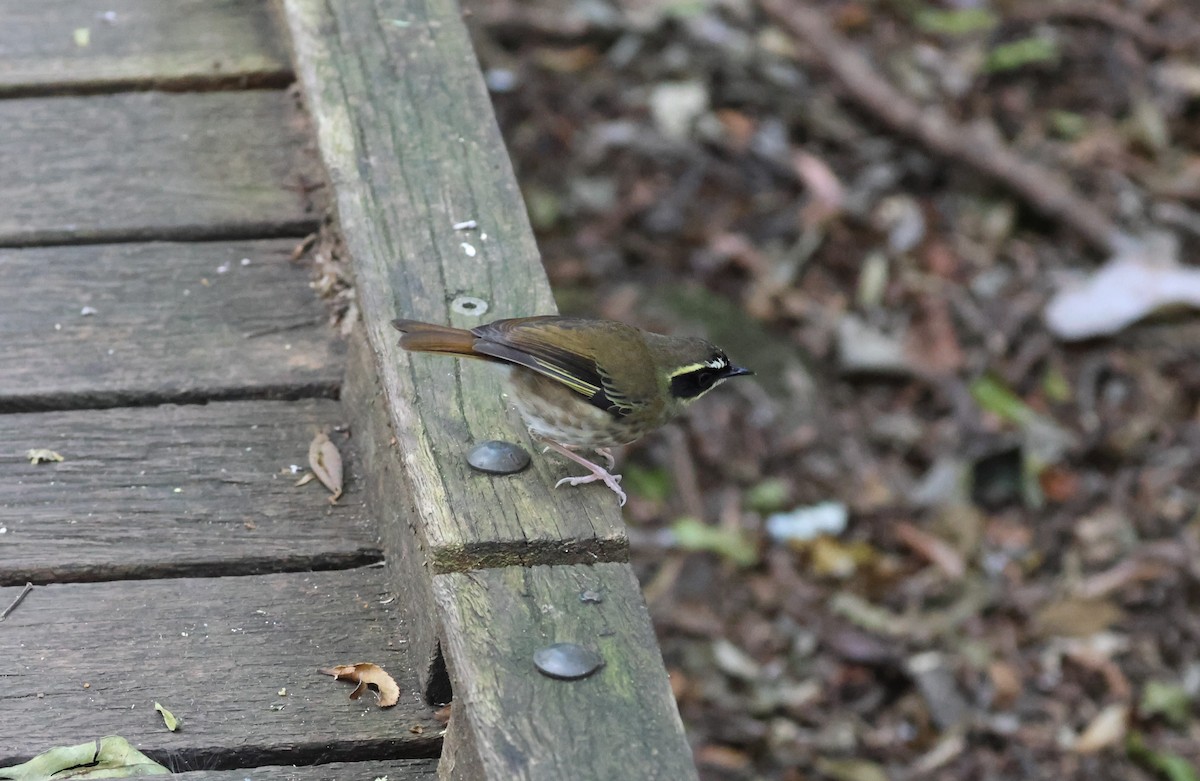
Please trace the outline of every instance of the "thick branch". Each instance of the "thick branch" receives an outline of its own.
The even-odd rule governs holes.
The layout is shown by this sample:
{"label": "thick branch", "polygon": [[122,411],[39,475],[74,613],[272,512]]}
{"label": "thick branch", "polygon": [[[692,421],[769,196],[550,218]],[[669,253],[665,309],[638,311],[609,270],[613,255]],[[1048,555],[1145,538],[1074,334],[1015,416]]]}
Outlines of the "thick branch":
{"label": "thick branch", "polygon": [[923,107],[889,84],[849,42],[828,24],[821,12],[789,0],[760,0],[762,7],[783,26],[810,46],[850,93],[854,99],[897,132],[913,137],[935,154],[963,163],[1003,184],[1040,212],[1067,225],[1099,250],[1107,254],[1112,252],[1120,231],[1102,211],[1086,200],[1058,176],[1028,161],[995,139],[956,123],[940,109]]}

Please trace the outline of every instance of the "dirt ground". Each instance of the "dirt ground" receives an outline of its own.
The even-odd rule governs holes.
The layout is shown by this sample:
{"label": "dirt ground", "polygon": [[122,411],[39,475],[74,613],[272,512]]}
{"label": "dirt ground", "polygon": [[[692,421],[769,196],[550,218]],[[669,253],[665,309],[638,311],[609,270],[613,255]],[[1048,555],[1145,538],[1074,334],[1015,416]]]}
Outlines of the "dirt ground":
{"label": "dirt ground", "polygon": [[628,448],[622,460],[636,560],[703,779],[874,781],[878,779],[1198,779],[1200,763],[1200,270],[1189,264],[1200,247],[1200,5],[1193,0],[947,0],[865,0],[803,4],[795,0],[475,0],[467,9],[497,111],[562,310],[613,317],[658,330],[705,333],[758,375],[706,396],[687,420]]}

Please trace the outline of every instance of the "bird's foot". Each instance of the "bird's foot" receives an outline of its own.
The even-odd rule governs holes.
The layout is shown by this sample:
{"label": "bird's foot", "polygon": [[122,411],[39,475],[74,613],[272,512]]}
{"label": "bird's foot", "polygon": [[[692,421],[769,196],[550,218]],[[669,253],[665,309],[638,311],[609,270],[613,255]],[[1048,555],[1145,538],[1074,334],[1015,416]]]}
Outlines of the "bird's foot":
{"label": "bird's foot", "polygon": [[[621,507],[626,503],[627,497],[620,485],[621,475],[614,475],[604,468],[584,458],[561,444],[544,438],[539,438],[550,449],[588,469],[591,474],[562,478],[555,485],[556,489],[564,484],[575,486],[601,481],[617,495]],[[602,453],[612,462],[611,454]],[[611,468],[615,463],[609,463]]]}
{"label": "bird's foot", "polygon": [[627,500],[627,496],[619,484],[622,476],[618,474],[613,474],[601,467],[593,464],[594,471],[587,475],[568,477],[560,479],[555,485],[556,489],[564,484],[576,486],[598,481],[602,481],[618,496],[620,506],[624,506]]}
{"label": "bird's foot", "polygon": [[607,469],[610,470],[614,468],[616,463],[616,459],[612,453],[610,448],[595,448],[595,452],[607,461]]}

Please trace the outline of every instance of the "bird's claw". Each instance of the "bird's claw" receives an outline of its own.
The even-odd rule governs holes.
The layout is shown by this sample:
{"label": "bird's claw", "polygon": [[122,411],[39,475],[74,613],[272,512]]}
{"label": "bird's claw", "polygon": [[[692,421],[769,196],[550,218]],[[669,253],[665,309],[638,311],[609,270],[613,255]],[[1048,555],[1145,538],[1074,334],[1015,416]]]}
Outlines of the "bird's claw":
{"label": "bird's claw", "polygon": [[620,506],[624,506],[627,500],[627,496],[619,484],[622,478],[620,474],[612,474],[597,465],[593,465],[595,470],[591,474],[578,476],[565,477],[556,482],[555,489],[563,485],[576,486],[601,481],[617,495]]}
{"label": "bird's claw", "polygon": [[[615,467],[616,461],[614,456],[609,448],[595,448],[595,452],[607,461],[607,469],[611,470]],[[619,475],[615,476],[619,479]]]}
{"label": "bird's claw", "polygon": [[[625,505],[627,498],[625,493],[619,486],[621,475],[614,475],[604,468],[584,458],[568,447],[545,437],[536,437],[547,447],[588,469],[591,474],[562,478],[555,484],[556,488],[565,485],[576,486],[601,481],[617,495],[621,506]],[[609,461],[610,470],[615,462],[610,453],[605,448],[597,451]]]}

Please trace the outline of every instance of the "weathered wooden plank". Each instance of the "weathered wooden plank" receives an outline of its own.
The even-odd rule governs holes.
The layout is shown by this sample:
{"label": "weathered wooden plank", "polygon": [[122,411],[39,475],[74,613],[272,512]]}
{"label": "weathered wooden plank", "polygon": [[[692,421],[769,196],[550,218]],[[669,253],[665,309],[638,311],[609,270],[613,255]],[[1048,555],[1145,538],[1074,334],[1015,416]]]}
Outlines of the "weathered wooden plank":
{"label": "weathered wooden plank", "polygon": [[[153,757],[172,757],[190,767],[251,767],[257,765],[436,756],[442,728],[419,702],[402,637],[397,636],[382,570],[367,568],[347,571],[220,578],[135,581],[38,587],[0,624],[0,657],[5,663],[0,680],[0,766],[18,763],[56,745],[71,745],[109,734],[119,734]],[[379,663],[398,680],[403,695],[397,707],[378,709],[371,696],[349,701],[350,685],[316,673],[319,667],[364,661]],[[184,721],[179,732],[168,732],[152,706],[157,700]],[[0,589],[0,602],[7,604],[17,589]]]}
{"label": "weathered wooden plank", "polygon": [[[554,311],[521,200],[454,0],[391,0],[338,4],[312,0],[283,0],[299,73],[306,90],[347,246],[354,261],[369,350],[350,364],[349,397],[371,399],[392,423],[368,426],[371,452],[398,474],[401,490],[384,491],[376,512],[392,530],[383,532],[386,552],[410,557],[409,570],[431,578],[438,619],[424,623],[430,633],[439,629],[460,716],[441,776],[459,779],[695,779],[696,774],[636,581],[626,564],[574,564],[624,560],[628,544],[612,493],[601,487],[556,492],[550,487],[567,469],[540,458],[522,475],[501,478],[472,474],[463,457],[472,441],[525,436],[505,406],[499,381],[484,365],[400,354],[388,322],[395,314],[469,326],[488,318]],[[595,644],[610,665],[593,678],[571,684],[543,678],[532,670],[533,649],[560,639]],[[583,589],[599,589],[605,596],[602,605],[578,602]],[[455,232],[455,222],[475,219],[478,232]],[[420,637],[418,650],[429,651],[433,639]],[[472,307],[455,306],[466,295],[477,300]],[[561,566],[507,566],[569,562]],[[395,445],[400,457],[382,455]]]}
{"label": "weathered wooden plank", "polygon": [[[350,779],[366,780],[387,778],[391,781],[436,781],[439,761],[434,759],[398,759],[383,761],[336,762],[324,764],[303,766],[289,765],[271,765],[259,767],[224,770],[208,769],[190,769],[194,766],[187,758],[175,755],[153,758],[158,762],[173,771],[173,777],[180,781],[278,781],[346,781]],[[0,778],[6,777],[0,771]]]}
{"label": "weathered wooden plank", "polygon": [[0,101],[0,165],[5,173],[0,180],[0,246],[154,239],[194,239],[299,235],[313,230],[317,221],[307,187],[320,178],[305,148],[306,126],[293,98],[281,91],[252,91],[173,94],[150,92],[81,97],[29,98]]}
{"label": "weathered wooden plank", "polygon": [[[390,0],[332,4],[314,0],[284,0],[294,51],[333,188],[345,241],[354,261],[366,332],[375,353],[399,449],[403,453],[407,493],[418,515],[417,525],[435,571],[446,572],[539,559],[545,561],[620,560],[627,555],[627,541],[613,494],[602,486],[554,491],[554,480],[572,472],[560,462],[535,456],[533,468],[513,477],[489,477],[471,473],[463,455],[472,442],[494,438],[528,440],[521,426],[505,409],[500,376],[487,366],[424,355],[401,355],[388,321],[396,315],[471,326],[486,318],[555,311],[515,180],[456,4],[451,0]],[[467,294],[487,303],[468,314],[454,314],[453,299]],[[478,222],[478,231],[454,231],[453,224],[470,218]]]}
{"label": "weathered wooden plank", "polygon": [[[469,772],[450,775],[449,762],[442,778],[463,779],[608,781],[621,778],[672,781],[697,778],[639,586],[630,566],[621,564],[513,567],[435,576],[433,590],[445,624],[444,645],[455,688],[455,718],[464,719],[469,729],[453,724],[446,738],[446,756]],[[570,682],[548,678],[535,671],[533,656],[538,649],[557,642],[573,642],[599,652],[606,666],[590,677]],[[473,751],[479,762],[463,758]],[[456,742],[469,741],[465,749]]]}
{"label": "weathered wooden plank", "polygon": [[[345,414],[335,401],[312,400],[295,402],[236,402],[199,405],[0,415],[0,560],[0,585],[190,575],[227,575],[354,566],[379,559],[375,528],[364,510],[356,457],[347,439],[332,432],[346,460],[347,492],[335,507],[329,504],[327,491],[316,483],[296,488],[290,465],[307,466],[307,448],[316,431],[342,426]],[[51,448],[64,457],[61,463],[31,464],[24,454],[31,448]]]}
{"label": "weathered wooden plank", "polygon": [[290,397],[335,394],[343,370],[340,349],[326,323],[325,308],[308,287],[308,274],[289,260],[292,240],[182,244],[129,244],[0,250],[0,366],[0,410],[44,409],[186,401],[255,396]]}
{"label": "weathered wooden plank", "polygon": [[284,86],[291,79],[290,64],[268,0],[175,0],[169,4],[156,0],[111,0],[84,2],[77,0],[0,0],[0,97],[45,93],[112,91],[128,89],[209,89],[230,86]]}
{"label": "weathered wooden plank", "polygon": [[437,770],[440,779],[444,781],[454,781],[458,779],[486,779],[488,775],[482,764],[482,757],[476,744],[475,734],[467,722],[461,702],[454,704],[450,721],[443,740],[443,749]]}
{"label": "weathered wooden plank", "polygon": [[179,781],[244,781],[248,778],[258,781],[366,781],[385,778],[391,781],[435,781],[437,774],[438,761],[431,759],[356,762],[340,762],[303,767],[289,766],[270,766],[230,770],[185,771],[174,776]]}
{"label": "weathered wooden plank", "polygon": [[433,601],[427,551],[416,531],[417,518],[409,499],[396,489],[403,484],[404,469],[396,449],[387,410],[387,399],[374,371],[372,354],[360,327],[350,339],[347,379],[342,395],[345,412],[350,416],[356,451],[362,463],[363,482],[368,505],[377,519],[382,546],[386,549],[390,581],[412,596],[397,607],[409,645],[411,656],[424,698],[429,704],[450,702],[452,694],[440,647],[441,624],[436,611],[432,609]]}

